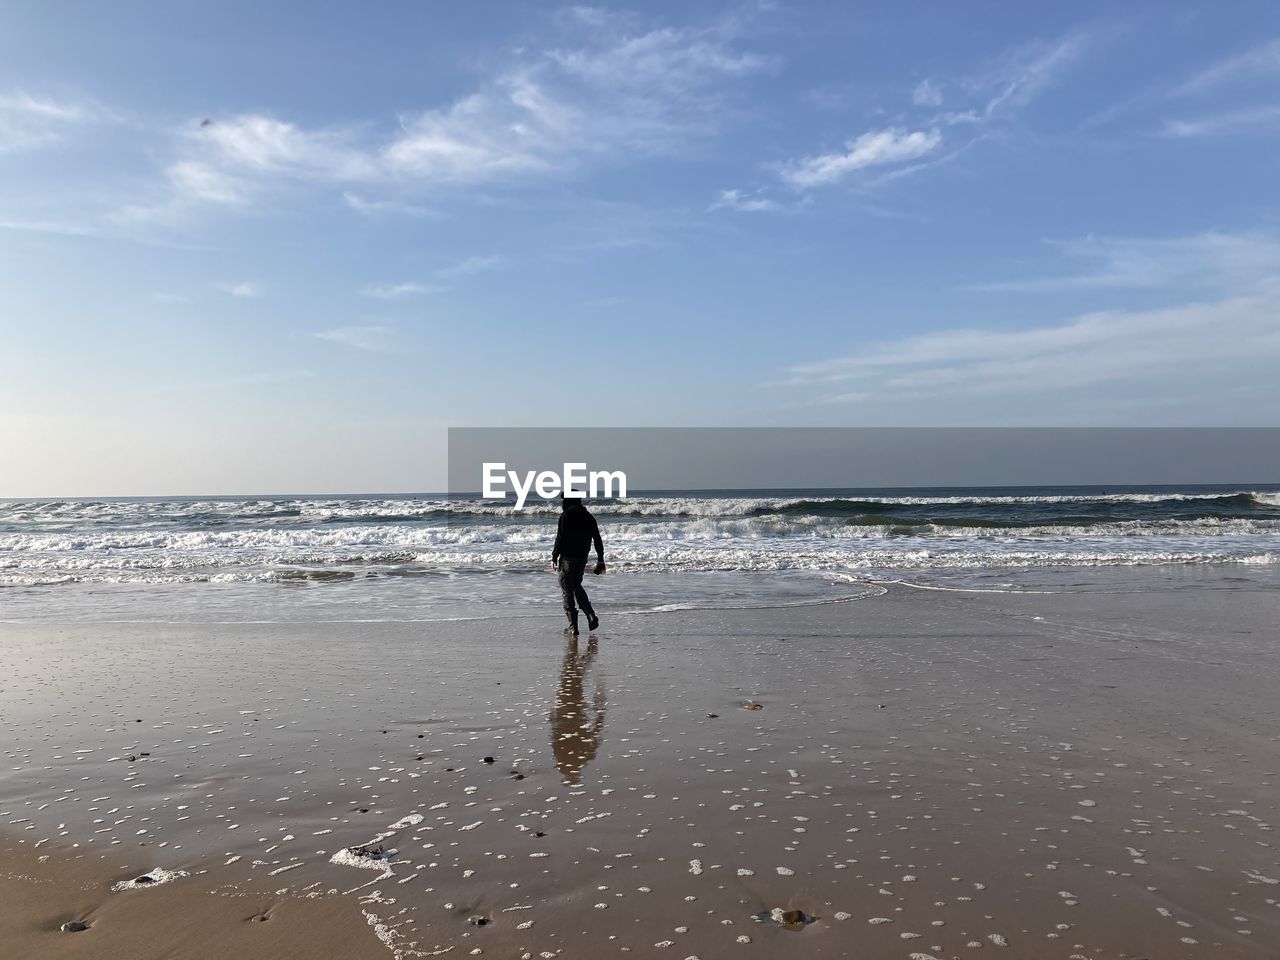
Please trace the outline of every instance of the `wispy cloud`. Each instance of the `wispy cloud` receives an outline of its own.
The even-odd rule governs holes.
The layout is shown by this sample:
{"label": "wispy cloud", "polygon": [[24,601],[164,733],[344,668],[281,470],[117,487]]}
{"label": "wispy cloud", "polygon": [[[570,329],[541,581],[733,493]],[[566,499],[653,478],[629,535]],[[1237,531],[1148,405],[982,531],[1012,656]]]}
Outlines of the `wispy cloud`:
{"label": "wispy cloud", "polygon": [[777,212],[785,209],[781,203],[758,194],[749,194],[737,189],[722,190],[719,196],[709,207],[711,211],[723,209],[749,213],[760,212]]}
{"label": "wispy cloud", "polygon": [[97,112],[85,106],[31,95],[20,90],[0,94],[0,153],[41,148],[60,141],[75,126],[96,118]]}
{"label": "wispy cloud", "polygon": [[357,212],[367,216],[390,215],[399,215],[417,217],[434,215],[434,211],[426,206],[394,199],[375,199],[366,197],[351,191],[343,191],[343,201],[348,207]]}
{"label": "wispy cloud", "polygon": [[1209,383],[1246,382],[1280,362],[1280,332],[1274,320],[1280,313],[1280,239],[1269,235],[1208,233],[1184,238],[1148,240],[1089,237],[1060,245],[1066,259],[1092,264],[1086,271],[985,287],[989,289],[1032,291],[1143,288],[1182,293],[1182,303],[1167,308],[1092,312],[1061,323],[1008,328],[952,327],[907,337],[870,342],[855,352],[791,366],[782,384],[807,390],[818,403],[890,402],[909,399],[934,402],[964,397],[1016,395],[1026,398],[1102,385],[1131,389],[1158,398],[1211,389]]}
{"label": "wispy cloud", "polygon": [[380,352],[390,348],[394,331],[391,327],[379,324],[360,324],[362,325],[345,326],[313,333],[316,338],[356,349],[373,352]]}
{"label": "wispy cloud", "polygon": [[446,109],[430,110],[402,120],[402,132],[380,151],[387,169],[401,175],[433,182],[479,182],[552,169],[560,157],[571,151],[572,131],[580,122],[575,110],[553,98],[529,75],[499,78],[490,89],[469,95]]}
{"label": "wispy cloud", "polygon": [[[1171,137],[1189,137],[1238,132],[1274,125],[1276,108],[1265,101],[1275,99],[1274,86],[1256,82],[1280,71],[1280,37],[1209,64],[1180,82],[1172,83],[1166,80],[1154,83],[1092,115],[1082,125],[1083,129],[1102,127],[1124,118],[1147,115],[1177,104],[1180,110],[1186,110],[1185,104],[1200,104],[1204,114],[1199,117],[1163,120],[1160,132]],[[1259,105],[1240,107],[1237,100],[1222,104],[1223,93],[1238,98],[1241,88],[1249,89],[1250,81]]]}
{"label": "wispy cloud", "polygon": [[438,268],[431,273],[437,282],[426,283],[413,281],[390,284],[371,284],[361,290],[361,295],[386,300],[394,300],[429,293],[443,293],[450,289],[447,281],[456,280],[484,272],[503,264],[503,258],[497,255],[472,256],[452,264]]}
{"label": "wispy cloud", "polygon": [[0,223],[0,229],[12,231],[71,237],[98,237],[103,235],[102,229],[95,224],[68,220],[38,219],[2,219]]}
{"label": "wispy cloud", "polygon": [[972,285],[970,289],[986,291],[1049,292],[1088,289],[1114,289],[1173,288],[1210,290],[1220,292],[1251,290],[1280,274],[1280,240],[1270,234],[1230,234],[1212,231],[1173,239],[1147,239],[1092,236],[1054,243],[1069,266],[1087,266],[1058,275],[1032,277]]}
{"label": "wispy cloud", "polygon": [[485,256],[471,256],[455,264],[441,268],[436,271],[436,276],[442,279],[454,279],[472,275],[492,269],[502,263],[502,257],[495,255],[487,255]]}
{"label": "wispy cloud", "polygon": [[259,285],[249,282],[239,282],[235,283],[228,283],[218,284],[218,289],[227,294],[233,297],[240,298],[256,298],[262,296],[262,290]]}
{"label": "wispy cloud", "polygon": [[380,284],[370,285],[361,290],[362,295],[375,298],[387,300],[399,299],[411,296],[418,295],[432,291],[436,289],[413,281],[394,284]]}
{"label": "wispy cloud", "polygon": [[847,144],[843,150],[814,156],[791,162],[782,169],[781,176],[792,187],[803,189],[832,184],[859,170],[916,159],[934,150],[942,140],[937,129],[910,131],[900,128],[890,128],[865,133]]}
{"label": "wispy cloud", "polygon": [[896,340],[871,343],[857,353],[790,367],[785,383],[813,391],[819,402],[858,402],[869,398],[946,400],[983,395],[1018,395],[1023,398],[1104,385],[1141,385],[1150,397],[1193,391],[1206,382],[1239,376],[1240,370],[1266,369],[1280,362],[1280,336],[1273,321],[1280,306],[1280,291],[1273,285],[1256,295],[1147,311],[1092,313],[1062,324],[1011,330],[968,328],[949,329]]}
{"label": "wispy cloud", "polygon": [[1014,49],[965,82],[973,95],[986,99],[981,112],[988,119],[1012,113],[1028,105],[1060,79],[1063,73],[1077,62],[1093,40],[1084,31],[1074,31],[1052,42],[1036,41]]}
{"label": "wispy cloud", "polygon": [[722,24],[706,28],[637,27],[637,17],[596,9],[590,17],[569,17],[583,32],[578,44],[545,50],[452,105],[403,118],[401,134],[382,151],[390,167],[408,176],[441,181],[482,181],[554,170],[580,159],[624,150],[657,150],[697,135],[714,125],[724,96],[724,83],[773,68],[775,59],[735,48],[733,33]]}
{"label": "wispy cloud", "polygon": [[581,77],[602,88],[635,90],[648,101],[658,93],[677,98],[694,96],[720,77],[744,76],[772,69],[779,64],[775,57],[734,49],[722,29],[660,28],[638,33],[629,32],[624,26],[629,18],[607,17],[596,22],[595,42],[577,49],[548,51],[548,56],[569,75]]}
{"label": "wispy cloud", "polygon": [[[564,175],[590,164],[629,164],[654,153],[673,153],[706,140],[724,123],[745,79],[774,69],[777,59],[747,48],[743,25],[752,15],[739,13],[701,24],[665,25],[645,14],[573,7],[543,21],[541,37],[504,56],[501,66],[457,99],[349,125],[305,124],[266,110],[195,117],[145,147],[146,156],[159,158],[157,179],[143,186],[135,176],[119,192],[95,189],[93,196],[9,221],[68,235],[164,239],[209,213],[257,213],[302,192],[333,191],[335,201],[364,216],[425,216],[440,204],[440,187],[521,187],[543,177]],[[50,144],[70,129],[99,115],[93,108],[20,93],[0,94],[0,151]]]}
{"label": "wispy cloud", "polygon": [[869,130],[846,142],[841,148],[785,162],[777,170],[782,180],[796,190],[810,190],[838,183],[861,171],[877,168],[881,174],[864,187],[886,182],[947,162],[985,138],[988,127],[1008,123],[1066,72],[1089,46],[1090,36],[1077,30],[1052,42],[1037,41],[1014,49],[968,77],[960,77],[946,84],[960,98],[955,108],[941,113],[936,110],[942,103],[942,84],[932,80],[921,81],[912,92],[912,101],[918,116],[892,126]]}
{"label": "wispy cloud", "polygon": [[918,83],[912,92],[912,102],[917,106],[935,108],[941,106],[943,101],[941,87],[930,80],[926,79]]}
{"label": "wispy cloud", "polygon": [[[171,193],[179,203],[244,206],[255,192],[278,180],[343,185],[343,202],[361,214],[426,213],[424,206],[398,199],[372,200],[353,188],[504,182],[563,170],[592,157],[626,158],[704,136],[716,124],[729,82],[772,68],[774,59],[736,47],[734,32],[723,23],[704,28],[640,27],[635,16],[598,11],[592,16],[568,16],[577,35],[575,44],[524,50],[509,67],[450,104],[400,115],[397,130],[388,137],[370,137],[366,128],[307,128],[278,117],[256,113],[207,118],[190,126],[180,139],[180,155],[165,171]],[[173,200],[157,208],[172,211]]]}
{"label": "wispy cloud", "polygon": [[195,161],[181,161],[170,166],[166,173],[176,198],[229,206],[243,206],[250,200],[250,185],[243,178],[234,176],[211,164]]}
{"label": "wispy cloud", "polygon": [[305,130],[291,123],[262,115],[246,114],[222,120],[204,119],[188,137],[200,149],[211,149],[213,159],[235,169],[346,181],[365,179],[375,172],[375,164],[365,152],[353,144],[354,133],[339,129]]}
{"label": "wispy cloud", "polygon": [[1264,105],[1213,114],[1187,120],[1166,120],[1163,132],[1169,137],[1186,138],[1260,129],[1280,134],[1280,105]]}
{"label": "wispy cloud", "polygon": [[1280,38],[1276,38],[1245,51],[1219,61],[1193,75],[1170,91],[1170,96],[1183,96],[1200,94],[1224,84],[1271,73],[1280,72]]}

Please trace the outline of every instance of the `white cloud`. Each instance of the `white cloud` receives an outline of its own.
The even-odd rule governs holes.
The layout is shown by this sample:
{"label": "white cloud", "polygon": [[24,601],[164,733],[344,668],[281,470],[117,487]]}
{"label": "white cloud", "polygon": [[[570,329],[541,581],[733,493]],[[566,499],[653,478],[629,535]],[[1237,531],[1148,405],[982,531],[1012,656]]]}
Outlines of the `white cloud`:
{"label": "white cloud", "polygon": [[[997,289],[1037,290],[1143,288],[1182,292],[1185,298],[1177,305],[1153,309],[1091,312],[1061,323],[1009,328],[957,327],[870,343],[853,353],[795,365],[787,371],[786,385],[807,388],[817,403],[924,404],[916,409],[935,410],[942,400],[950,412],[1010,410],[1005,399],[996,408],[977,398],[1017,397],[1018,409],[1029,414],[1041,398],[1069,396],[1101,410],[1121,396],[1127,405],[1137,399],[1154,409],[1184,409],[1189,398],[1222,400],[1242,385],[1273,383],[1272,372],[1280,362],[1280,238],[1261,234],[1230,235],[1212,232],[1183,238],[1148,240],[1091,237],[1059,245],[1068,259],[1093,263],[1088,271],[1003,285]],[[1280,390],[1262,390],[1276,405],[1273,415],[1280,414]],[[1119,404],[1108,414],[1123,419],[1125,407]],[[1046,401],[1045,409],[1061,410],[1061,400]]]}
{"label": "white cloud", "polygon": [[1224,292],[1254,289],[1280,273],[1280,240],[1268,234],[1229,234],[1212,231],[1200,234],[1170,239],[1117,238],[1092,236],[1054,244],[1069,263],[1090,265],[1088,270],[974,285],[970,289],[989,291],[1042,292],[1088,289],[1190,288]]}
{"label": "white cloud", "polygon": [[99,237],[104,234],[99,226],[93,223],[57,220],[35,220],[5,219],[0,221],[0,229],[21,232],[40,233],[58,236],[77,237]]}
{"label": "white cloud", "polygon": [[1090,44],[1090,38],[1082,32],[1073,32],[1053,42],[1036,41],[1017,48],[968,81],[968,85],[975,94],[985,95],[987,99],[982,111],[985,117],[992,118],[1013,112],[1027,105],[1052,85],[1066,69],[1074,65]]}
{"label": "white cloud", "polygon": [[942,104],[942,94],[940,86],[925,78],[912,91],[912,102],[918,106],[936,108]]}
{"label": "white cloud", "polygon": [[777,64],[774,58],[750,52],[737,52],[716,31],[685,28],[659,28],[641,34],[612,36],[609,41],[573,50],[552,50],[547,55],[568,74],[581,77],[603,88],[639,90],[648,99],[655,91],[664,91],[668,96],[681,97],[692,95],[721,77],[743,76],[771,69]]}
{"label": "white cloud", "polygon": [[1280,133],[1280,105],[1266,105],[1205,116],[1192,120],[1172,120],[1165,122],[1164,133],[1169,136],[1183,138],[1259,129]]}
{"label": "white cloud", "polygon": [[251,186],[243,179],[232,175],[210,164],[196,161],[181,161],[169,167],[167,174],[176,199],[230,206],[240,206],[248,203]]}
{"label": "white cloud", "polygon": [[[270,115],[248,114],[204,120],[184,138],[184,155],[167,171],[174,193],[181,198],[230,206],[244,203],[252,185],[271,178],[352,185],[415,182],[430,184],[481,183],[558,170],[584,157],[628,149],[651,149],[677,138],[696,135],[713,120],[721,83],[768,68],[769,59],[737,49],[718,31],[669,28],[632,32],[630,18],[596,13],[572,18],[587,34],[580,46],[525,53],[514,66],[449,105],[402,116],[398,131],[380,142],[361,136],[359,131],[329,128],[307,129]],[[347,204],[362,213],[421,212],[418,208],[393,201],[371,201],[349,190],[343,193]]]}
{"label": "white cloud", "polygon": [[757,195],[750,195],[736,189],[722,190],[716,201],[710,205],[709,210],[727,209],[742,212],[775,212],[785,209],[782,205],[771,199]]}
{"label": "white cloud", "polygon": [[347,206],[359,213],[368,216],[385,215],[432,216],[434,211],[425,206],[394,199],[371,199],[349,191],[344,191],[343,199]]}
{"label": "white cloud", "polygon": [[94,118],[94,113],[84,106],[34,97],[20,90],[0,95],[0,153],[41,148],[59,141],[76,125]]}
{"label": "white cloud", "polygon": [[381,299],[397,299],[429,292],[433,289],[416,282],[406,282],[397,284],[369,285],[361,291],[362,295]]}
{"label": "white cloud", "polygon": [[1199,72],[1171,91],[1171,96],[1183,96],[1203,93],[1224,83],[1280,71],[1280,37],[1221,61]]}
{"label": "white cloud", "polygon": [[390,348],[393,331],[391,327],[375,324],[358,325],[341,327],[314,333],[313,336],[322,340],[366,351],[379,352]]}
{"label": "white cloud", "polygon": [[[935,111],[942,101],[940,83],[927,79],[918,84],[911,95],[915,106],[933,111],[910,124],[868,131],[846,144],[846,149],[793,160],[780,166],[780,177],[793,187],[801,190],[830,185],[861,169],[909,164],[883,174],[865,186],[873,186],[950,161],[986,137],[985,128],[1007,123],[1053,83],[1088,47],[1089,37],[1077,31],[1050,43],[1036,41],[1013,50],[970,77],[957,79],[946,84],[956,99],[969,99],[968,105],[941,113]],[[908,163],[930,154],[929,162],[913,164]],[[941,148],[945,150],[938,157],[931,156]]]}
{"label": "white cloud", "polygon": [[443,279],[451,279],[476,274],[494,268],[502,262],[502,258],[496,255],[472,256],[453,265],[437,270],[435,275]]}
{"label": "white cloud", "polygon": [[258,285],[248,282],[240,282],[236,283],[219,284],[218,289],[233,297],[240,298],[255,298],[261,296],[262,292]]}
{"label": "white cloud", "polygon": [[789,371],[788,384],[820,389],[838,384],[851,386],[817,397],[824,401],[861,400],[874,396],[885,402],[907,398],[936,401],[978,396],[1018,395],[1021,401],[1040,395],[1076,391],[1085,387],[1140,387],[1143,395],[1151,397],[1194,395],[1214,383],[1235,383],[1280,364],[1280,335],[1273,320],[1280,309],[1280,289],[1273,285],[1255,295],[1155,310],[1088,314],[1063,324],[1017,330],[953,329],[871,344],[855,354],[794,366]]}
{"label": "white cloud", "polygon": [[388,168],[399,174],[439,182],[480,181],[552,168],[554,158],[570,146],[569,134],[576,121],[573,109],[558,103],[528,77],[502,79],[492,90],[465,97],[446,110],[431,110],[402,121],[402,133],[381,151]]}
{"label": "white cloud", "polygon": [[[434,283],[426,284],[415,281],[409,281],[396,284],[384,284],[370,285],[361,290],[362,295],[387,300],[401,299],[406,297],[428,293],[437,293],[446,291],[450,288],[442,283]],[[502,263],[502,258],[496,255],[472,256],[456,263],[435,270],[433,276],[442,281],[458,279],[480,273],[493,268]]]}
{"label": "white cloud", "polygon": [[[181,200],[241,205],[254,187],[275,179],[352,186],[398,184],[478,184],[558,171],[588,157],[610,155],[626,158],[639,150],[663,149],[704,134],[715,125],[728,83],[770,68],[772,59],[734,47],[732,31],[725,27],[636,29],[637,18],[593,9],[564,17],[580,35],[578,45],[520,51],[512,65],[451,104],[403,115],[394,134],[379,140],[358,129],[308,128],[262,113],[204,120],[182,138],[182,154],[167,171],[172,190]],[[370,200],[349,189],[342,194],[347,205],[362,213],[422,213],[422,208],[392,200]]]}
{"label": "white cloud", "polygon": [[[1144,112],[1175,102],[1197,101],[1204,102],[1221,92],[1219,88],[1233,84],[1239,86],[1280,71],[1280,38],[1276,38],[1203,68],[1182,82],[1171,86],[1167,83],[1153,84],[1101,110],[1085,121],[1084,128],[1102,126],[1139,112]],[[1198,119],[1165,121],[1162,133],[1169,136],[1186,137],[1244,129],[1274,122],[1270,106],[1261,106],[1221,110]],[[1274,89],[1269,83],[1254,85],[1255,94],[1260,98],[1274,98]]]}
{"label": "white cloud", "polygon": [[634,33],[633,18],[592,9],[590,16],[576,15],[570,19],[590,29],[581,46],[548,50],[451,105],[402,119],[402,132],[382,150],[387,165],[401,175],[443,182],[475,182],[555,170],[580,157],[622,149],[655,149],[702,132],[714,122],[724,83],[770,68],[770,58],[734,49],[729,38],[714,30],[663,28]]}
{"label": "white cloud", "polygon": [[907,131],[901,127],[866,132],[848,143],[844,151],[823,154],[792,162],[782,169],[782,178],[795,188],[804,189],[832,184],[860,169],[912,160],[933,151],[942,140],[938,130]]}
{"label": "white cloud", "polygon": [[346,181],[365,179],[375,172],[373,163],[366,153],[351,143],[352,135],[342,130],[304,130],[293,124],[263,115],[245,114],[225,120],[203,120],[191,139],[201,147],[211,145],[215,157],[233,169],[292,174],[297,176]]}
{"label": "white cloud", "polygon": [[[742,79],[770,67],[773,60],[742,48],[739,27],[730,16],[708,27],[652,27],[645,16],[584,7],[548,20],[557,28],[552,41],[531,43],[505,56],[502,68],[456,99],[420,110],[406,110],[392,129],[384,130],[381,117],[350,126],[307,126],[264,111],[195,118],[170,134],[170,149],[146,143],[144,153],[162,156],[159,180],[145,189],[100,190],[93,197],[68,198],[73,213],[12,218],[11,228],[161,242],[203,210],[258,211],[285,192],[333,190],[350,209],[368,217],[434,215],[421,199],[442,186],[519,183],[531,177],[563,173],[590,161],[632,162],[639,154],[680,148],[709,136],[727,114],[725,107]],[[16,93],[0,93],[0,152],[52,143],[77,124],[111,118],[98,108]]]}

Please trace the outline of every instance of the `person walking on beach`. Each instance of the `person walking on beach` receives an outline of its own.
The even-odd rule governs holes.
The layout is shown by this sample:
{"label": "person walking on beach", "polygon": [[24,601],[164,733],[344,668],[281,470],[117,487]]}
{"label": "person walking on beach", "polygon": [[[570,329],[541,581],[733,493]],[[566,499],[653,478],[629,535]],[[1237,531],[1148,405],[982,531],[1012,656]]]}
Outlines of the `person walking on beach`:
{"label": "person walking on beach", "polygon": [[551,560],[557,572],[564,610],[569,623],[569,630],[576,636],[579,632],[578,609],[586,614],[589,632],[596,630],[599,622],[582,582],[591,547],[594,545],[597,561],[593,571],[597,576],[605,572],[603,544],[596,519],[586,508],[582,497],[562,496],[562,512],[559,518],[557,534]]}

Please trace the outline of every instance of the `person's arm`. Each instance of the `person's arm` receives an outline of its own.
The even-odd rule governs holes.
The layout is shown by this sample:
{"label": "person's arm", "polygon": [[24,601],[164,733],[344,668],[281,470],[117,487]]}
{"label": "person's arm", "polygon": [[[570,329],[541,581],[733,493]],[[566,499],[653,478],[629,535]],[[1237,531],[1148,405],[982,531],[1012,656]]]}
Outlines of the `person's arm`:
{"label": "person's arm", "polygon": [[560,556],[562,547],[563,523],[564,517],[563,512],[558,519],[557,530],[551,561],[552,565],[556,565]]}
{"label": "person's arm", "polygon": [[598,524],[594,516],[591,516],[591,522],[593,542],[594,547],[597,557],[597,561],[594,572],[597,576],[605,571],[604,551],[603,544]]}

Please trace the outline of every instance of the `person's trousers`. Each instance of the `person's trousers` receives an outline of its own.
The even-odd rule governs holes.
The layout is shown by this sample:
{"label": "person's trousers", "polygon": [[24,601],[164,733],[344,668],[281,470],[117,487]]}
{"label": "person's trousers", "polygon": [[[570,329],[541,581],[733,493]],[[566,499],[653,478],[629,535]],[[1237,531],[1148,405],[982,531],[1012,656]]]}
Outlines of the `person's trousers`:
{"label": "person's trousers", "polygon": [[571,624],[575,621],[577,608],[581,608],[589,617],[593,616],[593,609],[582,583],[587,563],[587,558],[578,559],[561,557],[558,562],[558,580],[561,591],[563,608]]}

